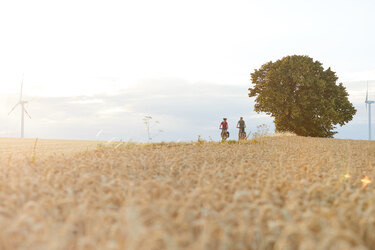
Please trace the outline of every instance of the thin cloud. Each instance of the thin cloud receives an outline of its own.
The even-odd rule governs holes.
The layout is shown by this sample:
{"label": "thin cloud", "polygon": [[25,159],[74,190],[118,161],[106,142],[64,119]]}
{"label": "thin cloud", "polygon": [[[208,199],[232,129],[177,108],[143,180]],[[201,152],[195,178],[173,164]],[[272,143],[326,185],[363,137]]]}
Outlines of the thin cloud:
{"label": "thin cloud", "polygon": [[[256,126],[265,123],[273,130],[273,119],[264,113],[257,114],[253,111],[254,99],[248,97],[248,86],[226,85],[216,85],[207,83],[191,84],[185,81],[176,79],[155,79],[155,81],[148,80],[113,94],[96,94],[91,96],[59,97],[51,98],[34,96],[29,98],[34,100],[28,104],[27,109],[34,119],[25,121],[25,132],[27,137],[52,138],[89,139],[96,139],[98,131],[103,131],[100,137],[106,141],[114,137],[124,140],[143,141],[147,140],[146,129],[143,123],[143,117],[148,114],[161,123],[152,128],[153,139],[158,141],[195,140],[199,134],[204,138],[219,139],[219,123],[223,117],[228,117],[231,134],[236,134],[235,125],[240,116],[244,117],[247,123],[247,130],[256,131]],[[340,138],[365,139],[365,134],[352,133],[358,128],[362,128],[367,123],[367,114],[363,102],[354,102],[358,112],[354,119],[348,125],[338,129]],[[9,131],[2,136],[19,136],[19,112],[8,118],[3,107],[0,117],[0,121],[3,126],[2,131]],[[356,88],[358,84],[349,84],[347,89]],[[163,133],[158,132],[162,128]]]}

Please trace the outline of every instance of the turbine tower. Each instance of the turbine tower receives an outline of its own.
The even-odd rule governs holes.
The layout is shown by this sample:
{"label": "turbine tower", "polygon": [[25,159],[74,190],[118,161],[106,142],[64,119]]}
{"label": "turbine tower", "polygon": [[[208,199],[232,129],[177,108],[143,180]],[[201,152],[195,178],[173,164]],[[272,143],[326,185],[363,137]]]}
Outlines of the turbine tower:
{"label": "turbine tower", "polygon": [[367,84],[366,99],[365,101],[366,105],[366,111],[367,109],[367,104],[369,108],[368,109],[368,117],[369,121],[368,119],[369,127],[369,140],[371,140],[371,104],[375,103],[375,101],[372,101],[368,100],[368,81]]}
{"label": "turbine tower", "polygon": [[28,103],[28,102],[22,99],[23,83],[23,79],[24,77],[22,75],[21,88],[20,97],[19,102],[15,104],[15,105],[8,114],[9,116],[12,113],[15,108],[19,105],[21,105],[21,138],[24,138],[24,117],[25,113],[31,120],[31,117],[25,108],[25,104]]}

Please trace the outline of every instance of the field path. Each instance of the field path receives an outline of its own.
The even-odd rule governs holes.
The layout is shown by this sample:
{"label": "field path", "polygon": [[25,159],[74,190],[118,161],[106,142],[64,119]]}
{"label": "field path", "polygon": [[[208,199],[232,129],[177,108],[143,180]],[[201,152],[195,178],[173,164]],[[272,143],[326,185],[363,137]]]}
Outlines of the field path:
{"label": "field path", "polygon": [[103,142],[98,141],[94,141],[70,140],[62,140],[40,139],[36,140],[27,138],[26,139],[16,138],[0,138],[0,158],[9,156],[10,155],[15,156],[19,155],[20,156],[28,155],[33,153],[35,144],[36,142],[36,146],[35,150],[38,155],[43,156],[58,153],[74,153],[83,151],[96,149],[98,144]]}

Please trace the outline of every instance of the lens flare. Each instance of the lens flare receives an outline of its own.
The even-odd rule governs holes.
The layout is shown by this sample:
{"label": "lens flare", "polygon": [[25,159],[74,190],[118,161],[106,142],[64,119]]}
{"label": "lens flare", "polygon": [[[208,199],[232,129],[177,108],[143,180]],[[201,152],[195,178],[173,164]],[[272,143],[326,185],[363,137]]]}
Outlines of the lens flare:
{"label": "lens flare", "polygon": [[368,184],[372,182],[369,178],[370,177],[366,176],[362,179],[361,180],[362,184],[362,188],[365,189]]}

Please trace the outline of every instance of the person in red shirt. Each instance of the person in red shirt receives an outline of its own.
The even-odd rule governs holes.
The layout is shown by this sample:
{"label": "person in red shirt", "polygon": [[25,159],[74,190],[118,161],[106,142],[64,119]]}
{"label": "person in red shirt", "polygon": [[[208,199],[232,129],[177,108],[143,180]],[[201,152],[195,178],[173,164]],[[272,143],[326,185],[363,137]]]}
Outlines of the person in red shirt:
{"label": "person in red shirt", "polygon": [[[220,125],[219,129],[223,129],[222,130],[221,136],[224,137],[223,135],[227,135],[229,134],[227,133],[228,127],[227,118],[223,118],[223,120]],[[227,137],[229,136],[225,136]]]}

